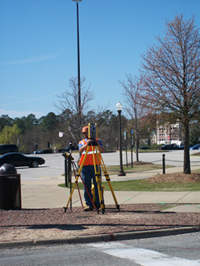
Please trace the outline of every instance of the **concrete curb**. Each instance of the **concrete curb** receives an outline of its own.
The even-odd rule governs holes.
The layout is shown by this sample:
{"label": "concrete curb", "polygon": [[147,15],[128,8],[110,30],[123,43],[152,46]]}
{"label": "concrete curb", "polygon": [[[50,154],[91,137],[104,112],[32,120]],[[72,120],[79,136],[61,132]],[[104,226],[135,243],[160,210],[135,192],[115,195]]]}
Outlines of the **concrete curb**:
{"label": "concrete curb", "polygon": [[200,226],[193,226],[191,227],[185,227],[168,229],[150,230],[146,231],[130,232],[126,232],[110,234],[95,235],[83,236],[69,238],[51,239],[34,240],[26,241],[20,241],[0,242],[0,249],[18,248],[25,247],[35,246],[50,245],[72,244],[89,243],[95,242],[110,241],[117,241],[124,240],[137,239],[164,236],[182,234],[196,232],[200,231]]}

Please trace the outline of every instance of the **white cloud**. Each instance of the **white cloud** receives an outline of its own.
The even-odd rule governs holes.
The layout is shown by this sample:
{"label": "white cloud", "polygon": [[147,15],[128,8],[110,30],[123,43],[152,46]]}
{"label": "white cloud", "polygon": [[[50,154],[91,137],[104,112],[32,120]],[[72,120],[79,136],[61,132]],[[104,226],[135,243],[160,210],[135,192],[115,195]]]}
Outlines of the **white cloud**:
{"label": "white cloud", "polygon": [[20,118],[24,116],[27,116],[32,113],[33,114],[37,117],[35,118],[41,118],[39,117],[47,115],[41,112],[29,111],[18,111],[10,110],[0,109],[0,116],[3,115],[7,115],[11,118],[15,118],[18,117]]}
{"label": "white cloud", "polygon": [[2,65],[12,65],[21,64],[36,63],[45,61],[50,60],[56,58],[62,54],[61,53],[49,55],[36,56],[21,60],[15,60],[6,62],[1,64]]}

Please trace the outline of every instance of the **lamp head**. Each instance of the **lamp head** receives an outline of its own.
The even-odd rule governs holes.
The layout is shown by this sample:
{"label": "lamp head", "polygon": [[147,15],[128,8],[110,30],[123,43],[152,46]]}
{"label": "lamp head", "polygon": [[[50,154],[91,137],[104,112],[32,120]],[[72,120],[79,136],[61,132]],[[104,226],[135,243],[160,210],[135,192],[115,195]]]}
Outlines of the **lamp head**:
{"label": "lamp head", "polygon": [[117,112],[118,111],[122,111],[122,105],[119,101],[116,105]]}

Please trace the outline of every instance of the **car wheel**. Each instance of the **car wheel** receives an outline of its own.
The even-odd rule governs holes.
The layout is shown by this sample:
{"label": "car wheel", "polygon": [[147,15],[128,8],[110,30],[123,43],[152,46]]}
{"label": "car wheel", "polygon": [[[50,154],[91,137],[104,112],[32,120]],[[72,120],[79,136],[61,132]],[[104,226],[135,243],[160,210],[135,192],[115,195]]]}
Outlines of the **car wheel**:
{"label": "car wheel", "polygon": [[38,167],[38,162],[36,161],[32,161],[31,165],[33,165],[31,166],[35,168]]}

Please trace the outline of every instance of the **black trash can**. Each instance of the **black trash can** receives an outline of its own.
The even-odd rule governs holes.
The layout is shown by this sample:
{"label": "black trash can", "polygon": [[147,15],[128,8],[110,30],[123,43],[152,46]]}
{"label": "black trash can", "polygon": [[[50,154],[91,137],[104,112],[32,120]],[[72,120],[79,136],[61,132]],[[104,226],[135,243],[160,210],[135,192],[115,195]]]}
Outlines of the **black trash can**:
{"label": "black trash can", "polygon": [[17,174],[17,172],[14,166],[10,164],[3,164],[0,169],[0,209],[5,209],[7,210],[11,209],[15,210],[17,209],[21,209],[21,178],[20,174]]}

